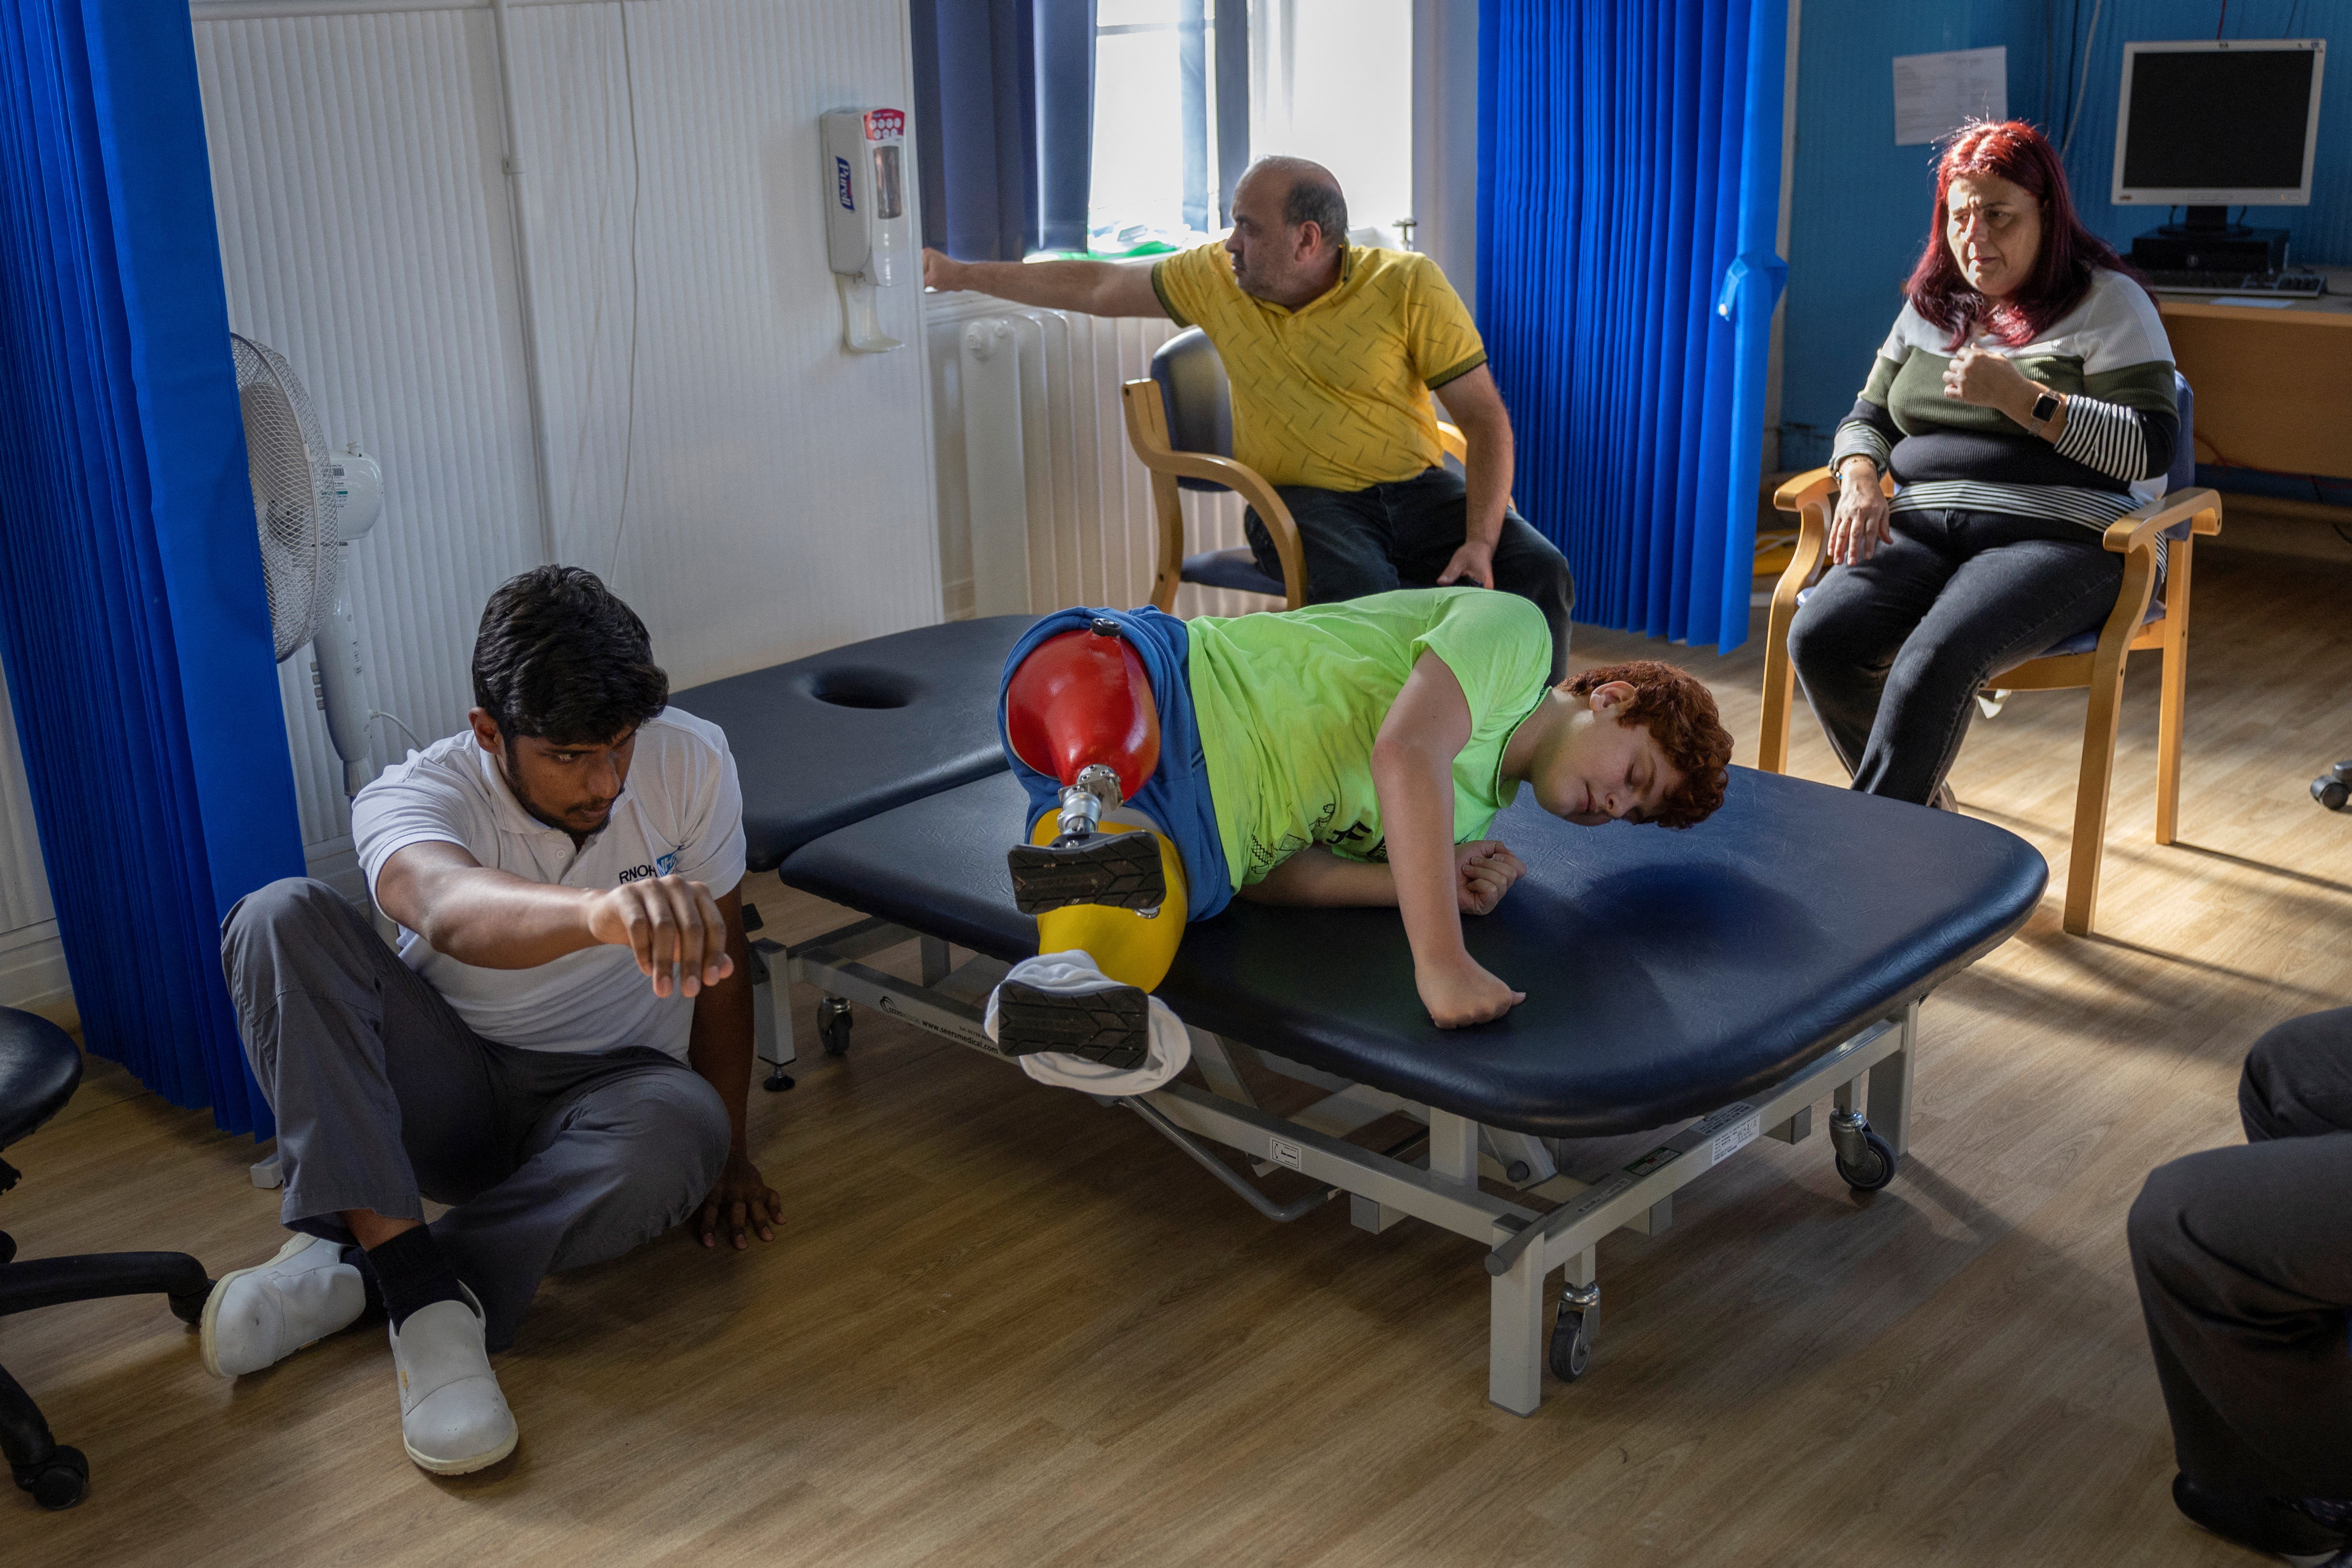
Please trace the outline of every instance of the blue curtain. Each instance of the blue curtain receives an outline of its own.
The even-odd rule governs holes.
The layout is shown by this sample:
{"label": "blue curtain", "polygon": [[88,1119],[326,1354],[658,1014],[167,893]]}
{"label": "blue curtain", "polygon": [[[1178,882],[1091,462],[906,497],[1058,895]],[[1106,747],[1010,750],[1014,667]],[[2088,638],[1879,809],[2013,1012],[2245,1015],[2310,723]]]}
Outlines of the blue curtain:
{"label": "blue curtain", "polygon": [[1770,316],[1787,271],[1775,251],[1788,0],[1482,0],[1477,312],[1496,374],[1516,426],[1519,509],[1563,547],[1576,574],[1580,620],[1730,650],[1747,637]]}
{"label": "blue curtain", "polygon": [[909,0],[915,94],[914,114],[924,244],[965,260],[1018,260],[1035,249],[1085,249],[1091,180],[1096,0]]}
{"label": "blue curtain", "polygon": [[224,1130],[271,1134],[270,1113],[247,1072],[220,972],[217,922],[245,890],[304,868],[235,386],[191,26],[185,0],[0,0],[0,637],[64,948],[88,1044],[178,1105],[210,1106]]}

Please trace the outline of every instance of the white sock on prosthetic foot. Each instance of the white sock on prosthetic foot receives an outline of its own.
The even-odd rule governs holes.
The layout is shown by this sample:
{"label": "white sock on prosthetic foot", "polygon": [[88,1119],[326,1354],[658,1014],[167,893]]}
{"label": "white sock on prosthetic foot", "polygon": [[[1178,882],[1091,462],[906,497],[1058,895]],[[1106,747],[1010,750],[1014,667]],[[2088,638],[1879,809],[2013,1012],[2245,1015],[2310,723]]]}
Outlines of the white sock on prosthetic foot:
{"label": "white sock on prosthetic foot", "polygon": [[[1036,1052],[1018,1058],[1024,1071],[1041,1083],[1110,1097],[1141,1094],[1163,1086],[1181,1073],[1190,1061],[1189,1037],[1181,1022],[1163,1002],[1149,996],[1150,1022],[1147,1058],[1140,1066],[1121,1069],[1064,1052]],[[1121,984],[1102,973],[1084,949],[1036,955],[1013,966],[1005,978],[1055,994],[1078,995],[1121,987]],[[982,1026],[992,1042],[999,1039],[999,993],[992,991]]]}

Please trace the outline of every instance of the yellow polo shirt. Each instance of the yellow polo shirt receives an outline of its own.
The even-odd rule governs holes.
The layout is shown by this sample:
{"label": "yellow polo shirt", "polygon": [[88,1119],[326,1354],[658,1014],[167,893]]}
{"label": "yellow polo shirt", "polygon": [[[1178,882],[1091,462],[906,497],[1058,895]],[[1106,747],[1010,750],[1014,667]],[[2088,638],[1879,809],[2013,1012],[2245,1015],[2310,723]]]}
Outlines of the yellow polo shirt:
{"label": "yellow polo shirt", "polygon": [[1233,275],[1230,255],[1213,242],[1165,258],[1152,268],[1152,285],[1166,313],[1180,326],[1200,325],[1216,347],[1231,385],[1234,457],[1277,486],[1300,485],[1346,491],[1411,479],[1443,460],[1428,393],[1486,363],[1486,350],[1469,314],[1436,264],[1418,254],[1354,245],[1345,248],[1339,284],[1296,311],[1244,294]]}

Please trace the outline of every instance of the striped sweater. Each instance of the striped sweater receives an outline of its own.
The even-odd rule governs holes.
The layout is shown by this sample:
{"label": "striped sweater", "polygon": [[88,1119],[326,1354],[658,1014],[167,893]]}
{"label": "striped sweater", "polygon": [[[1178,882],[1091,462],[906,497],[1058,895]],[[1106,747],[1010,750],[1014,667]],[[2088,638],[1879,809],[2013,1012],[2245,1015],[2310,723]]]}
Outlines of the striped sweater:
{"label": "striped sweater", "polygon": [[1832,468],[1853,455],[1867,456],[1897,481],[1893,510],[1957,508],[2074,521],[2098,531],[2126,511],[2163,495],[2179,431],[2171,354],[2163,325],[2152,300],[2140,287],[2116,270],[2100,269],[2077,307],[2026,345],[2011,348],[1989,336],[1973,342],[2006,356],[2030,379],[2068,395],[2066,424],[2055,445],[2028,432],[1999,410],[1963,404],[1942,395],[1949,333],[1927,321],[1907,302],[1881,348],[1865,387],[1835,435]]}

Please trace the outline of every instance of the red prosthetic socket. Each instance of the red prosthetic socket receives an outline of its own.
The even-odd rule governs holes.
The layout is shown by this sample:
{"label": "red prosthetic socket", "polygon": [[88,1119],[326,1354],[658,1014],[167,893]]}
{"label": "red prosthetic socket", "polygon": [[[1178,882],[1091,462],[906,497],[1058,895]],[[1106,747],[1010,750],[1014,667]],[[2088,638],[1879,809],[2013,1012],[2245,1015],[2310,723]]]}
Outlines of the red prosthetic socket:
{"label": "red prosthetic socket", "polygon": [[1133,797],[1156,770],[1160,748],[1158,716],[1148,675],[1139,656],[1122,637],[1096,630],[1073,630],[1046,638],[1024,659],[1006,684],[1003,700],[1008,737],[1021,762],[1070,787],[1088,765],[1101,765],[1117,773],[1121,801]]}

